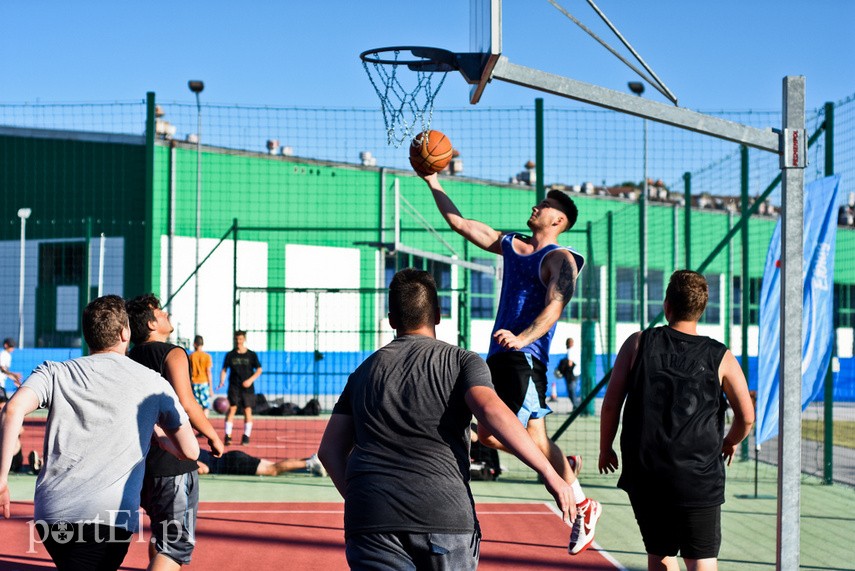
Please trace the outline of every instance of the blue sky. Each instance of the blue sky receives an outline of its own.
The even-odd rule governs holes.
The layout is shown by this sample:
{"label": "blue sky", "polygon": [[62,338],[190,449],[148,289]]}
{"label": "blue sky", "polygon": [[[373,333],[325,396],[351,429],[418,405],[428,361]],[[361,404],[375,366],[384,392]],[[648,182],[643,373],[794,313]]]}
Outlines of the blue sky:
{"label": "blue sky", "polygon": [[[0,4],[0,51],[3,60],[0,103],[133,101],[143,98],[146,91],[155,91],[160,101],[194,101],[186,80],[199,78],[205,81],[204,101],[211,103],[371,108],[378,103],[357,56],[367,48],[403,44],[430,45],[458,51],[468,50],[468,4],[467,0],[403,1],[399,0],[233,1],[60,2],[51,0],[6,0]],[[855,94],[855,49],[851,40],[855,8],[853,0],[718,0],[714,2],[598,0],[599,5],[686,107],[703,111],[780,109],[782,76],[806,75],[808,108]],[[505,0],[503,12],[504,54],[515,63],[624,91],[635,75],[544,0]],[[495,82],[488,87],[480,104],[494,107],[529,105],[535,97],[544,97],[548,106],[579,105],[517,86]],[[468,107],[468,87],[460,76],[450,75],[436,103],[440,108]],[[584,0],[560,0],[564,7],[615,45],[619,46]],[[649,86],[646,95],[663,101]]]}

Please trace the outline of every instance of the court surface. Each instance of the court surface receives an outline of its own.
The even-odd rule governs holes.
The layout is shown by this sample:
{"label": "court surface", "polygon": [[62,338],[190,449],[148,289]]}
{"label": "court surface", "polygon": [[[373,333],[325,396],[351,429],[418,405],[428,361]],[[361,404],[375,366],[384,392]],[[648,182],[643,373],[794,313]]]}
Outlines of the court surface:
{"label": "court surface", "polygon": [[[340,502],[203,502],[200,507],[197,530],[197,546],[191,568],[220,570],[254,568],[325,569],[346,569],[342,528],[343,506]],[[572,562],[567,550],[568,528],[547,504],[539,503],[483,503],[477,506],[483,532],[480,569],[490,570],[533,569],[555,569]],[[40,569],[53,568],[49,558],[41,544],[30,542],[27,522],[32,516],[32,503],[16,502],[13,506],[13,520],[0,522],[0,535],[5,545],[0,560],[0,569]],[[612,570],[616,566],[595,548],[571,558],[574,569],[593,570]],[[146,541],[150,536],[147,529],[135,538],[122,569],[144,569],[147,563]]]}

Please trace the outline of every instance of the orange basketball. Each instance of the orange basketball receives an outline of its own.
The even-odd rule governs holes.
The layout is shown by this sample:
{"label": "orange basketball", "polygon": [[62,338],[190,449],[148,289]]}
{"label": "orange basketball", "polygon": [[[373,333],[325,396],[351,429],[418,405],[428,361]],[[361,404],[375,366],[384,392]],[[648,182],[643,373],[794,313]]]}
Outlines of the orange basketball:
{"label": "orange basketball", "polygon": [[441,132],[433,130],[418,134],[412,141],[410,148],[410,162],[413,168],[420,174],[428,174],[440,172],[449,164],[453,155],[453,148],[450,139]]}

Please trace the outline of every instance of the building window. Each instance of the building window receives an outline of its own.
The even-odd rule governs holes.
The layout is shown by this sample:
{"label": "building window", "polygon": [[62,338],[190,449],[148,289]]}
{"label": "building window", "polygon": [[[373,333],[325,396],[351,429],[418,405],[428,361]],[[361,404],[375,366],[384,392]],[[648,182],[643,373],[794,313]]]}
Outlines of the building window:
{"label": "building window", "polygon": [[[762,284],[762,278],[749,278],[748,282],[749,292],[749,305],[748,309],[749,317],[749,324],[759,324],[759,303]],[[741,276],[733,276],[733,325],[742,325],[742,283]]]}
{"label": "building window", "polygon": [[620,322],[638,322],[638,317],[639,301],[637,278],[639,273],[633,268],[628,268],[616,267],[616,298],[615,302],[616,312],[616,320]]}
{"label": "building window", "polygon": [[720,274],[705,274],[708,285],[708,290],[709,296],[707,306],[699,321],[706,324],[720,324],[721,320],[721,285]]}
{"label": "building window", "polygon": [[[573,296],[566,306],[563,314],[564,320],[598,319],[600,314],[600,267],[594,266],[587,267],[578,275]],[[588,304],[590,300],[590,307]]]}
{"label": "building window", "polygon": [[647,322],[650,323],[663,311],[663,303],[665,295],[665,286],[664,282],[665,276],[663,270],[654,270],[648,269],[647,280],[648,291],[647,308]]}
{"label": "building window", "polygon": [[[495,314],[495,275],[474,270],[470,270],[471,308],[471,317],[474,319],[492,319]],[[475,258],[471,262],[483,265],[493,265],[494,259],[483,259]]]}

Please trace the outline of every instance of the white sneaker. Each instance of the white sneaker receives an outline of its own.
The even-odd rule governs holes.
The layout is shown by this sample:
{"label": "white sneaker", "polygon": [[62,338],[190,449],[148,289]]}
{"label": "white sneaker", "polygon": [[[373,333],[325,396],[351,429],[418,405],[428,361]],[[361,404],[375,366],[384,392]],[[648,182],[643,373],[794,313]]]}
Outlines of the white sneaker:
{"label": "white sneaker", "polygon": [[323,477],[327,477],[327,472],[323,465],[318,458],[317,454],[314,454],[306,460],[306,467],[308,471],[312,474],[316,476]]}
{"label": "white sneaker", "polygon": [[578,554],[586,550],[594,541],[595,530],[596,524],[601,514],[601,507],[600,503],[587,497],[586,499],[577,505],[577,514],[573,524],[569,543],[568,552],[572,555]]}

